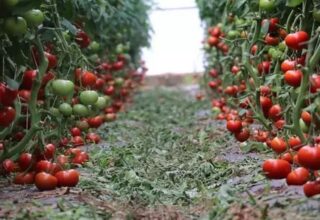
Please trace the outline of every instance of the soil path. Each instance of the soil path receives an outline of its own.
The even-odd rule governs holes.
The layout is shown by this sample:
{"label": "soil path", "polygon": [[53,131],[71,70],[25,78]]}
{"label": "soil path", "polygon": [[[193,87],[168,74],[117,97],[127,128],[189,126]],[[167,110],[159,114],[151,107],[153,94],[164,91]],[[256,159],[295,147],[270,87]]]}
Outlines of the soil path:
{"label": "soil path", "polygon": [[[106,142],[93,146],[87,146],[92,160],[80,170],[82,174],[80,184],[74,188],[63,188],[47,192],[38,192],[35,187],[12,185],[9,179],[0,179],[0,219],[167,219],[303,219],[317,219],[320,203],[318,198],[306,200],[302,194],[300,188],[287,187],[283,181],[266,181],[260,170],[261,161],[270,153],[260,146],[249,150],[245,145],[241,147],[225,130],[225,125],[211,119],[209,100],[199,101],[194,100],[195,87],[185,87],[180,89],[156,88],[148,89],[136,95],[134,103],[127,112],[120,113],[118,120],[107,124],[98,131]],[[253,152],[243,153],[250,150]]]}

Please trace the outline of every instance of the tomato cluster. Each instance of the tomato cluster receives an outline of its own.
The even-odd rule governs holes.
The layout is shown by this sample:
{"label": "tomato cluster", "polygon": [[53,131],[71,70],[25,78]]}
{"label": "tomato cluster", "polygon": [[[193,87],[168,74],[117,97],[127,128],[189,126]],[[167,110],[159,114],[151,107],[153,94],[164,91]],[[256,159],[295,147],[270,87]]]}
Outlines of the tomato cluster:
{"label": "tomato cluster", "polygon": [[[0,83],[0,174],[7,175],[14,174],[14,184],[35,184],[39,190],[49,190],[63,186],[71,187],[78,184],[80,173],[74,169],[84,164],[89,160],[89,154],[83,150],[83,145],[92,143],[97,144],[102,140],[95,130],[105,123],[113,121],[117,118],[117,113],[123,110],[126,102],[130,99],[134,91],[141,83],[147,70],[144,63],[140,61],[140,51],[142,46],[148,45],[149,29],[147,11],[149,7],[144,1],[123,4],[122,13],[111,16],[109,10],[116,11],[117,3],[108,3],[104,0],[93,2],[82,1],[78,2],[69,1],[66,6],[63,1],[33,1],[8,0],[0,2],[0,7],[5,9],[0,12],[0,34],[1,48],[0,53],[2,72]],[[139,12],[140,16],[133,18],[131,10]],[[124,18],[114,17],[128,15]],[[93,9],[88,13],[89,7]]]}
{"label": "tomato cluster", "polygon": [[[288,185],[304,185],[305,196],[312,196],[320,193],[320,180],[319,176],[320,162],[320,147],[319,143],[320,127],[320,75],[319,70],[320,58],[319,15],[319,5],[313,1],[284,1],[262,0],[255,3],[248,1],[239,4],[235,1],[222,1],[217,6],[216,1],[212,0],[204,4],[199,1],[200,13],[201,18],[206,22],[208,33],[204,42],[204,48],[207,59],[207,70],[204,77],[208,85],[208,93],[212,99],[212,110],[216,119],[226,121],[226,128],[240,142],[244,142],[248,145],[259,143],[272,151],[275,158],[266,160],[262,166],[263,172],[268,179],[286,179]],[[202,6],[211,4],[213,11]],[[308,13],[313,10],[313,14]]]}

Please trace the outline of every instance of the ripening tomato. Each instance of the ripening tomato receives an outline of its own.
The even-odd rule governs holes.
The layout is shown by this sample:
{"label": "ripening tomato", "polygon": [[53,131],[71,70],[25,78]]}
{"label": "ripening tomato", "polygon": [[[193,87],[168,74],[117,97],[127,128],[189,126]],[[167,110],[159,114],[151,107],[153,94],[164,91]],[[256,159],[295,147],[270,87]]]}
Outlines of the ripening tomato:
{"label": "ripening tomato", "polygon": [[104,89],[104,94],[110,96],[112,96],[115,92],[115,88],[112,86],[106,86]]}
{"label": "ripening tomato", "polygon": [[275,152],[279,154],[285,152],[287,149],[287,145],[284,139],[283,138],[275,137],[276,138],[272,139],[271,143],[271,147]]}
{"label": "ripening tomato", "polygon": [[59,155],[56,160],[57,161],[57,165],[61,167],[63,167],[67,164],[69,163],[69,158],[67,156],[63,155]]}
{"label": "ripening tomato", "polygon": [[226,125],[228,130],[233,133],[237,133],[241,131],[242,127],[242,122],[239,120],[230,120],[226,123],[228,124]]}
{"label": "ripening tomato", "polygon": [[121,70],[124,68],[124,63],[125,65],[124,61],[119,61],[115,62],[112,66],[112,69],[116,71]]}
{"label": "ripening tomato", "polygon": [[303,74],[302,73],[300,70],[290,70],[286,72],[285,71],[284,78],[287,84],[293,86],[293,87],[297,87],[300,86]]}
{"label": "ripening tomato", "polygon": [[90,45],[91,41],[88,35],[83,31],[81,30],[77,32],[75,41],[76,41],[78,45],[82,48],[86,48]]}
{"label": "ripening tomato", "polygon": [[291,167],[290,163],[284,160],[280,159],[269,159],[265,161],[264,162],[262,166],[263,170],[263,171],[267,178],[272,179],[282,179],[287,177],[287,176],[291,171]]}
{"label": "ripening tomato", "polygon": [[18,173],[14,178],[14,184],[22,185],[33,184],[34,182],[35,173],[33,172],[29,172],[27,173]]}
{"label": "ripening tomato", "polygon": [[306,111],[304,111],[301,113],[301,117],[304,122],[309,125],[309,123],[310,125],[312,121],[312,117],[310,113]]}
{"label": "ripening tomato", "polygon": [[212,89],[214,89],[218,87],[218,83],[217,85],[216,81],[210,81],[208,84],[208,86]]}
{"label": "ripening tomato", "polygon": [[23,171],[29,168],[33,165],[33,161],[34,162],[31,154],[29,153],[22,153],[19,158],[18,161],[19,166]]}
{"label": "ripening tomato", "polygon": [[320,182],[316,181],[311,181],[309,182],[308,182],[303,185],[303,189],[304,193],[307,197],[311,197],[315,195],[320,194]]}
{"label": "ripening tomato", "polygon": [[235,134],[235,138],[240,142],[244,142],[248,140],[250,136],[250,132],[249,130],[245,128],[246,129],[242,129],[240,132],[236,133]]}
{"label": "ripening tomato", "polygon": [[33,83],[33,82],[35,79],[37,75],[37,70],[29,70],[25,71],[22,79],[22,83],[20,87],[22,89],[31,90]]}
{"label": "ripening tomato", "polygon": [[4,127],[8,127],[14,120],[16,116],[16,110],[13,108],[9,106],[7,106],[0,109],[0,126]]}
{"label": "ripening tomato", "polygon": [[310,176],[309,172],[306,168],[300,167],[299,167],[289,173],[286,179],[287,184],[290,185],[303,185],[308,181]]}
{"label": "ripening tomato", "polygon": [[306,47],[306,43],[309,39],[309,34],[303,31],[299,31],[295,33],[291,33],[286,36],[285,41],[286,45],[290,48],[296,50],[300,50]]}
{"label": "ripening tomato", "polygon": [[300,165],[306,168],[316,170],[320,169],[320,147],[318,146],[313,146],[315,147],[310,146],[306,145],[308,146],[304,146],[300,149],[299,150],[297,156],[298,154],[298,160]]}
{"label": "ripening tomato", "polygon": [[35,179],[35,184],[38,189],[42,191],[43,190],[52,190],[56,188],[57,186],[58,181],[56,177],[50,174],[43,172],[39,172],[41,173],[36,174]]}
{"label": "ripening tomato", "polygon": [[260,95],[263,96],[270,96],[271,94],[271,90],[269,86],[260,86]]}
{"label": "ripening tomato", "polygon": [[61,187],[73,187],[77,185],[79,181],[79,172],[73,169],[69,169],[71,170],[60,171],[55,174],[56,179],[57,177],[58,182],[58,186]]}
{"label": "ripening tomato", "polygon": [[209,71],[209,75],[214,78],[218,76],[218,71],[216,69],[212,69]]}
{"label": "ripening tomato", "polygon": [[317,93],[315,92],[319,91],[320,87],[320,75],[314,74],[310,77],[310,82],[311,86],[310,91],[313,93]]}
{"label": "ripening tomato", "polygon": [[278,104],[273,105],[269,110],[268,113],[269,118],[273,120],[273,121],[277,121],[281,118],[281,114],[282,110],[280,105]]}

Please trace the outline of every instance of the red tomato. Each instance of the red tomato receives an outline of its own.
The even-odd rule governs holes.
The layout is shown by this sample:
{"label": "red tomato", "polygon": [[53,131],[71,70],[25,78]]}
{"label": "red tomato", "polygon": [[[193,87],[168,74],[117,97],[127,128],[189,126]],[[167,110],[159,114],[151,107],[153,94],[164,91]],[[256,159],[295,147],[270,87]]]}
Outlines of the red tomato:
{"label": "red tomato", "polygon": [[14,172],[16,170],[16,166],[14,162],[10,159],[6,159],[2,162],[2,166],[5,172],[8,173]]}
{"label": "red tomato", "polygon": [[209,73],[210,76],[214,78],[218,76],[218,71],[215,69],[211,69]]}
{"label": "red tomato", "polygon": [[296,50],[300,50],[306,47],[306,43],[309,39],[309,37],[307,33],[303,31],[297,31],[299,32],[289,34],[286,36],[285,41],[286,45],[290,48]]}
{"label": "red tomato", "polygon": [[275,127],[280,130],[284,128],[285,122],[286,124],[285,120],[279,119],[281,120],[277,120],[274,124]]}
{"label": "red tomato", "polygon": [[99,90],[103,89],[104,85],[105,85],[105,81],[101,78],[98,78],[96,81],[94,88],[97,90]]}
{"label": "red tomato", "polygon": [[220,27],[216,27],[218,26],[214,27],[210,30],[209,34],[210,32],[211,36],[218,37],[221,35],[221,31]]}
{"label": "red tomato", "polygon": [[278,26],[277,26],[279,23],[279,18],[269,18],[271,19],[266,19],[262,20],[262,25],[264,25],[264,23],[269,22],[269,25],[268,32],[276,32],[278,28]]}
{"label": "red tomato", "polygon": [[269,118],[273,120],[273,121],[277,121],[281,118],[281,114],[282,110],[280,105],[278,104],[273,105],[269,110],[268,113]]}
{"label": "red tomato", "polygon": [[300,167],[294,170],[289,173],[286,179],[287,184],[290,185],[303,185],[309,180],[309,176],[310,176],[309,172],[306,168]]}
{"label": "red tomato", "polygon": [[230,120],[226,123],[228,124],[226,125],[228,130],[233,133],[237,133],[241,131],[242,127],[242,122],[239,120]]}
{"label": "red tomato", "polygon": [[250,51],[252,55],[256,55],[256,54],[258,50],[258,44],[257,46],[256,44],[252,46],[250,50]]}
{"label": "red tomato", "polygon": [[19,158],[18,161],[19,166],[23,171],[29,168],[33,165],[33,159],[31,154],[29,153],[22,153]]}
{"label": "red tomato", "polygon": [[279,37],[270,35],[271,34],[267,34],[264,40],[265,44],[274,46],[278,45],[280,40],[279,41]]}
{"label": "red tomato", "polygon": [[218,83],[217,85],[216,81],[210,81],[208,84],[208,86],[212,89],[214,89],[218,87]]}
{"label": "red tomato", "polygon": [[320,169],[320,147],[316,146],[313,147],[308,145],[303,147],[298,151],[298,160],[300,165],[307,168],[311,169],[316,170]]}
{"label": "red tomato", "polygon": [[47,72],[44,76],[42,80],[42,87],[45,87],[49,81],[53,80],[55,77],[54,73],[50,72]]}
{"label": "red tomato", "polygon": [[91,128],[96,128],[100,127],[103,123],[103,118],[100,116],[95,116],[97,117],[90,118],[88,119],[88,123]]}
{"label": "red tomato", "polygon": [[115,92],[115,88],[112,86],[108,86],[104,88],[104,94],[110,96],[112,96]]}
{"label": "red tomato", "polygon": [[88,71],[84,71],[81,76],[81,85],[84,87],[94,87],[96,85],[97,77],[94,73]]}
{"label": "red tomato", "polygon": [[[292,153],[286,152],[288,153],[284,153],[279,159],[285,160],[291,164],[293,163],[293,158],[291,154]],[[270,144],[271,146],[271,143]]]}
{"label": "red tomato", "polygon": [[216,46],[217,46],[219,42],[219,38],[217,37],[211,36],[210,35],[207,41],[207,42],[211,47]]}
{"label": "red tomato", "polygon": [[45,55],[48,60],[48,69],[51,69],[56,67],[57,65],[57,57],[54,55],[50,53],[46,52],[44,52]]}
{"label": "red tomato", "polygon": [[249,130],[245,128],[246,129],[242,129],[239,133],[235,133],[235,138],[240,142],[244,142],[249,139],[250,135],[250,131]]}
{"label": "red tomato", "polygon": [[22,79],[22,83],[20,87],[22,89],[31,90],[33,83],[33,82],[35,79],[37,75],[37,70],[29,70],[25,71]]}
{"label": "red tomato", "polygon": [[267,115],[269,110],[272,106],[273,104],[270,98],[264,96],[260,96],[260,104],[263,111],[265,115]]}
{"label": "red tomato", "polygon": [[266,86],[260,86],[260,95],[263,96],[270,96],[271,95],[271,91],[270,87]]}
{"label": "red tomato", "polygon": [[116,71],[123,69],[124,65],[124,61],[119,61],[115,62],[112,66],[112,69]]}
{"label": "red tomato", "polygon": [[296,87],[300,86],[303,74],[302,73],[300,70],[290,70],[286,72],[285,71],[284,78],[287,84],[292,85],[290,86]]}
{"label": "red tomato", "polygon": [[290,70],[295,70],[296,68],[297,62],[295,61],[290,60],[286,59],[288,60],[284,60],[281,65],[281,69],[284,73]]}
{"label": "red tomato", "polygon": [[315,195],[320,194],[320,183],[317,181],[313,181],[311,182],[312,181],[305,183],[303,187],[304,193],[307,197],[311,197]]}
{"label": "red tomato", "polygon": [[314,74],[310,77],[310,82],[311,86],[310,91],[313,93],[317,93],[315,92],[319,91],[320,87],[320,75]]}
{"label": "red tomato", "polygon": [[233,67],[232,65],[231,72],[236,75],[240,70],[240,67],[235,65]]}
{"label": "red tomato", "polygon": [[74,147],[83,146],[84,145],[84,141],[82,137],[80,136],[74,136],[76,137],[72,137],[71,142],[71,144],[72,142]]}
{"label": "red tomato", "polygon": [[270,71],[270,62],[268,61],[263,61],[262,63],[258,64],[258,70],[260,74],[268,74]]}
{"label": "red tomato", "polygon": [[77,127],[74,127],[70,129],[71,134],[73,137],[77,136],[81,136],[81,129]]}
{"label": "red tomato", "polygon": [[76,35],[76,39],[75,40],[81,48],[86,48],[90,45],[91,41],[88,35],[84,31],[80,30]]}
{"label": "red tomato", "polygon": [[269,159],[265,161],[264,162],[262,167],[264,172],[267,177],[267,178],[274,179],[282,179],[287,177],[287,176],[291,171],[291,165],[287,161],[280,159]]}
{"label": "red tomato", "polygon": [[259,142],[266,142],[268,138],[269,134],[267,131],[258,131],[257,134],[254,135],[255,140]]}
{"label": "red tomato", "polygon": [[44,149],[44,155],[46,159],[52,159],[55,153],[56,148],[54,144],[47,144]]}
{"label": "red tomato", "polygon": [[301,117],[303,121],[307,124],[311,124],[312,120],[312,117],[310,113],[306,111],[304,111],[301,113]]}
{"label": "red tomato", "polygon": [[271,147],[275,152],[279,154],[285,152],[287,149],[287,145],[284,139],[283,138],[275,137],[276,138],[272,139],[271,143]]}
{"label": "red tomato", "polygon": [[15,176],[14,181],[15,184],[23,185],[28,184],[33,184],[34,182],[34,178],[35,174],[34,172],[31,172],[27,173],[19,173]]}
{"label": "red tomato", "polygon": [[0,83],[0,103],[5,106],[9,106],[12,105],[16,98],[18,94],[18,91],[14,89],[9,88],[8,86],[1,82]]}
{"label": "red tomato", "polygon": [[35,179],[35,184],[38,189],[42,191],[43,190],[52,190],[56,188],[57,186],[58,181],[56,177],[50,174],[43,172],[39,172],[41,173],[36,174]]}
{"label": "red tomato", "polygon": [[69,158],[67,156],[63,155],[59,155],[57,158],[57,165],[61,167],[65,167],[63,166],[65,165],[69,162]]}
{"label": "red tomato", "polygon": [[29,90],[19,90],[18,95],[19,99],[20,97],[21,102],[25,103],[29,102],[29,101],[31,97],[31,91]]}
{"label": "red tomato", "polygon": [[14,120],[16,115],[16,113],[15,109],[9,106],[7,106],[0,109],[0,126],[4,127],[8,127]]}
{"label": "red tomato", "polygon": [[74,158],[72,159],[72,163],[75,164],[81,164],[81,165],[88,161],[89,159],[89,157],[87,153],[85,152],[81,152],[77,154],[76,154]]}
{"label": "red tomato", "polygon": [[73,187],[77,185],[79,181],[79,172],[73,169],[69,169],[71,170],[60,171],[55,174],[56,179],[57,177],[58,182],[58,186],[69,187]]}
{"label": "red tomato", "polygon": [[59,145],[61,147],[66,147],[69,143],[69,141],[67,137],[64,137],[60,140]]}
{"label": "red tomato", "polygon": [[39,160],[41,161],[37,162],[36,167],[36,172],[44,172],[51,173],[53,166],[52,168],[52,163],[50,161],[44,160]]}
{"label": "red tomato", "polygon": [[293,136],[289,138],[288,143],[290,147],[291,148],[295,150],[298,150],[302,143],[299,137],[295,136]]}
{"label": "red tomato", "polygon": [[92,133],[88,133],[86,136],[86,140],[89,142],[97,144],[100,142],[100,136],[98,134],[94,133],[90,132]]}

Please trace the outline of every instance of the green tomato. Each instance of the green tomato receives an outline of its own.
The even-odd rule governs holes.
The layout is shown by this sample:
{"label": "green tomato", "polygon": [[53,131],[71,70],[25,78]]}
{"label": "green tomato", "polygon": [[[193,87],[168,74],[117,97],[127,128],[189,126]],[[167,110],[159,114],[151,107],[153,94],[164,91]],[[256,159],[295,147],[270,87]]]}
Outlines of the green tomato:
{"label": "green tomato", "polygon": [[49,111],[52,112],[50,113],[57,117],[60,116],[60,112],[58,108],[52,107],[51,107]]}
{"label": "green tomato", "polygon": [[74,115],[81,116],[79,117],[84,117],[88,115],[89,113],[89,112],[88,108],[84,105],[80,104],[77,104],[73,106],[73,111]]}
{"label": "green tomato", "polygon": [[235,30],[232,30],[228,32],[227,37],[230,39],[234,39],[238,37],[239,37],[240,34],[239,31]]}
{"label": "green tomato", "polygon": [[313,18],[318,22],[320,22],[320,9],[314,8],[313,11]]}
{"label": "green tomato", "polygon": [[72,39],[71,38],[68,31],[64,31],[63,34],[64,39],[68,42]]}
{"label": "green tomato", "polygon": [[221,111],[219,107],[212,107],[212,112],[214,116],[219,115],[217,114],[221,113]]}
{"label": "green tomato", "polygon": [[89,49],[93,51],[94,52],[95,52],[99,51],[100,47],[100,44],[98,42],[94,41],[93,40],[89,46]]}
{"label": "green tomato", "polygon": [[275,9],[275,5],[276,1],[274,0],[260,0],[259,3],[260,10],[261,9],[267,11],[271,11]]}
{"label": "green tomato", "polygon": [[27,23],[25,19],[21,17],[13,18],[15,17],[12,17],[5,19],[4,26],[5,31],[10,35],[16,36],[20,36],[25,34],[27,31]]}
{"label": "green tomato", "polygon": [[42,24],[45,18],[43,12],[41,10],[35,9],[33,9],[26,12],[23,17],[24,17],[27,22],[27,24],[31,27],[36,27]]}
{"label": "green tomato", "polygon": [[62,115],[67,116],[71,116],[73,111],[73,110],[70,104],[66,103],[62,103],[61,105],[60,103],[59,110],[60,111]]}
{"label": "green tomato", "polygon": [[108,107],[111,103],[112,99],[111,97],[106,95],[107,96],[104,96],[105,101],[106,100],[107,105]]}
{"label": "green tomato", "polygon": [[5,7],[6,5],[8,8],[12,8],[18,4],[19,2],[19,0],[4,0]]}
{"label": "green tomato", "polygon": [[245,24],[245,20],[241,18],[237,18],[235,21],[235,24],[238,26]]}
{"label": "green tomato", "polygon": [[124,81],[124,79],[120,77],[118,77],[116,78],[114,84],[115,82],[115,86],[120,87],[123,85]]}
{"label": "green tomato", "polygon": [[106,101],[105,97],[99,97],[97,101],[94,105],[97,109],[102,109],[106,107],[107,105],[107,99]]}
{"label": "green tomato", "polygon": [[304,121],[300,118],[299,123],[301,129],[304,133],[308,133],[309,129],[309,128]]}
{"label": "green tomato", "polygon": [[285,51],[287,47],[285,43],[285,41],[281,41],[283,42],[279,43],[278,48],[280,51],[284,52]]}
{"label": "green tomato", "polygon": [[74,90],[74,84],[73,82],[69,80],[57,79],[52,82],[52,86],[53,92],[55,95],[62,96],[66,96],[72,94]]}
{"label": "green tomato", "polygon": [[96,91],[90,90],[86,90],[88,91],[84,91],[80,93],[80,102],[85,105],[92,105],[96,103],[99,97],[98,93]]}
{"label": "green tomato", "polygon": [[120,54],[124,52],[124,48],[123,44],[118,44],[116,47],[116,51],[119,55]]}

